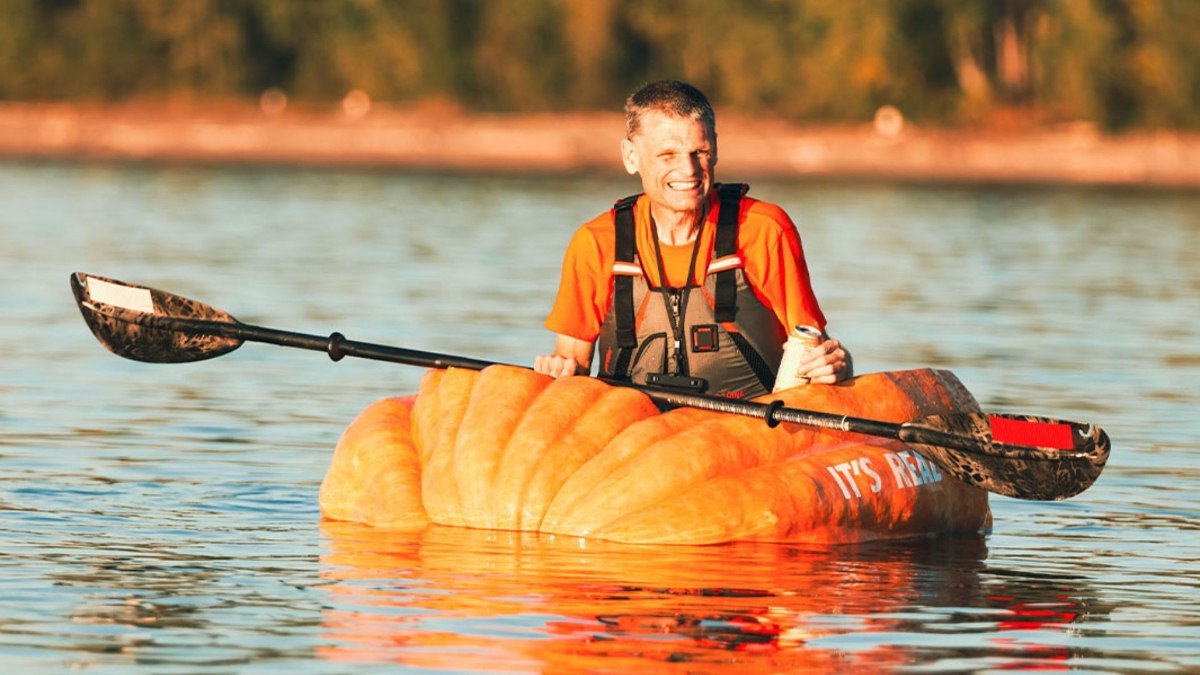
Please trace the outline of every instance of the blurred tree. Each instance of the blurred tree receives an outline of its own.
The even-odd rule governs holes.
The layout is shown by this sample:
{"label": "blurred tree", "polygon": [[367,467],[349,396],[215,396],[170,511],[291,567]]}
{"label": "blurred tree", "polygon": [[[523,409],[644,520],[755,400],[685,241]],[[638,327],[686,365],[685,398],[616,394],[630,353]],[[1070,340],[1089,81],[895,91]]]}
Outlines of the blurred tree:
{"label": "blurred tree", "polygon": [[616,75],[617,54],[621,50],[615,35],[617,29],[615,23],[618,9],[616,0],[591,0],[584,2],[576,0],[557,0],[558,11],[562,17],[562,39],[566,49],[568,62],[566,66],[569,76],[567,80],[566,102],[573,107],[590,108],[611,108],[615,102],[610,98],[613,92],[611,83]]}
{"label": "blurred tree", "polygon": [[256,99],[268,86],[284,90],[292,102],[329,104],[360,88],[376,101],[413,102],[443,98],[480,110],[618,109],[627,93],[646,80],[675,77],[696,82],[718,105],[735,112],[829,122],[866,122],[882,104],[897,105],[909,119],[931,124],[988,124],[1004,116],[1045,122],[1087,120],[1112,128],[1200,128],[1200,3],[1195,0],[798,0],[743,0],[735,5],[700,0],[270,0],[6,0],[0,3],[0,100],[94,100],[175,97]]}
{"label": "blurred tree", "polygon": [[1194,127],[1200,124],[1200,63],[1196,57],[1200,52],[1200,4],[1194,0],[1127,0],[1119,4],[1127,24],[1126,46],[1118,69],[1123,77],[1116,85],[1120,90],[1120,97],[1129,103],[1127,108],[1113,111],[1117,116],[1109,120],[1111,126],[1168,127]]}
{"label": "blurred tree", "polygon": [[52,93],[38,86],[43,81],[45,73],[39,71],[44,68],[39,52],[39,29],[42,23],[40,4],[37,0],[12,0],[0,3],[0,99],[37,98],[52,98]]}
{"label": "blurred tree", "polygon": [[1106,124],[1108,102],[1104,91],[1118,75],[1112,58],[1119,35],[1119,25],[1098,4],[1089,1],[1067,0],[1054,6],[1036,21],[1030,79],[1034,81],[1032,104],[1045,113],[1047,119],[1059,121],[1088,120]]}
{"label": "blurred tree", "polygon": [[793,51],[789,70],[795,87],[786,110],[790,116],[837,121],[862,122],[869,119],[882,103],[897,103],[920,91],[911,89],[915,69],[911,68],[905,41],[897,41],[894,21],[898,3],[893,0],[848,0],[836,4],[811,0],[803,4],[804,12],[792,18],[788,45]]}
{"label": "blurred tree", "polygon": [[569,52],[561,27],[564,23],[561,5],[554,0],[481,0],[471,7],[478,17],[478,30],[470,58],[476,76],[472,102],[485,109],[506,111],[560,109],[570,100],[567,93]]}

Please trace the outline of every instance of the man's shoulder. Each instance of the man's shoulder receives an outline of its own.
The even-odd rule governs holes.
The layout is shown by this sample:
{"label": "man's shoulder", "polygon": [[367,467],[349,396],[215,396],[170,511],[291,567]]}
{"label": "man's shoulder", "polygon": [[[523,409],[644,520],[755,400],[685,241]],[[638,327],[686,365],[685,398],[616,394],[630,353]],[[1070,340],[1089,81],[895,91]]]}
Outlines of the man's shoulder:
{"label": "man's shoulder", "polygon": [[608,209],[583,224],[581,228],[591,231],[610,231],[614,229],[615,218],[614,209]]}
{"label": "man's shoulder", "polygon": [[741,226],[773,232],[782,232],[788,230],[794,230],[795,226],[790,217],[783,208],[775,203],[753,198],[746,195],[743,199],[742,211],[743,215]]}
{"label": "man's shoulder", "polygon": [[612,211],[609,210],[598,215],[580,226],[573,236],[570,247],[577,255],[598,255],[602,257],[610,257],[615,247],[615,221]]}
{"label": "man's shoulder", "polygon": [[579,227],[576,236],[584,236],[599,241],[612,241],[615,237],[615,219],[613,209],[599,214]]}

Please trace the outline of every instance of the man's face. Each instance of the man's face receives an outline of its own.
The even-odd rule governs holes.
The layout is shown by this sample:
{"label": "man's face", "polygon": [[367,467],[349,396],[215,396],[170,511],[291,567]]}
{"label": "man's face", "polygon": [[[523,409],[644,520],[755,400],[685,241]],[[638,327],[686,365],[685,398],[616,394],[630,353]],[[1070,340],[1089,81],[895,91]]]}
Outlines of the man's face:
{"label": "man's face", "polygon": [[643,115],[640,129],[633,139],[622,141],[622,153],[625,167],[630,174],[640,174],[644,191],[654,206],[680,212],[699,212],[714,181],[714,169],[717,159],[715,131],[702,122],[657,111],[649,111]]}

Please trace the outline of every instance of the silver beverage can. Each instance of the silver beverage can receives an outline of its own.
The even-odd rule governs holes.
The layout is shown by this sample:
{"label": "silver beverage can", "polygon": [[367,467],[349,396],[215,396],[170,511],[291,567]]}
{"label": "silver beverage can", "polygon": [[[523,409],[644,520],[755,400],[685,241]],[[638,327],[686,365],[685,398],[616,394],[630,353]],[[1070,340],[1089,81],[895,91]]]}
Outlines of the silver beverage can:
{"label": "silver beverage can", "polygon": [[813,326],[797,325],[791,330],[784,346],[783,353],[773,392],[776,392],[809,383],[809,378],[798,375],[797,370],[805,352],[823,342],[824,336],[823,332]]}

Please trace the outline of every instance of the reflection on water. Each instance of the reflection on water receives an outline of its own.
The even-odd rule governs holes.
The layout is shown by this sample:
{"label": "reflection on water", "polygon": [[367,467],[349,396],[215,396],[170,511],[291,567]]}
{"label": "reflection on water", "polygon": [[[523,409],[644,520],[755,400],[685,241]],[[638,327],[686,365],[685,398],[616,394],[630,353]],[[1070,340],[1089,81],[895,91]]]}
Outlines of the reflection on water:
{"label": "reflection on water", "polygon": [[520,178],[276,170],[0,164],[0,661],[21,672],[393,672],[398,664],[457,671],[816,671],[1070,669],[1104,672],[1200,669],[1200,496],[1200,387],[1200,194],[756,182],[751,194],[779,201],[797,220],[830,329],[852,346],[861,372],[936,366],[953,370],[985,408],[1093,421],[1108,430],[1115,450],[1096,486],[1066,503],[993,498],[993,535],[821,550],[772,545],[660,548],[436,528],[420,533],[389,533],[319,522],[316,492],[341,429],[372,400],[415,390],[420,370],[256,344],[198,365],[148,365],[119,360],[96,345],[72,303],[67,276],[80,270],[147,284],[213,304],[254,324],[523,364],[550,344],[542,327],[565,246],[576,225],[636,187],[627,180],[567,177]]}
{"label": "reflection on water", "polygon": [[1080,577],[1041,575],[989,568],[984,538],[949,538],[828,550],[745,543],[716,547],[634,547],[526,534],[435,527],[420,533],[383,532],[357,525],[326,523],[323,527],[330,552],[321,558],[332,606],[325,614],[325,633],[336,645],[321,650],[321,657],[339,661],[383,661],[427,668],[488,669],[500,662],[540,671],[569,667],[613,669],[649,661],[689,668],[736,664],[745,672],[864,670],[952,662],[956,668],[1026,668],[1061,662],[1071,654],[1064,644],[1046,644],[1042,634],[1081,631],[1105,619],[1106,612]]}

